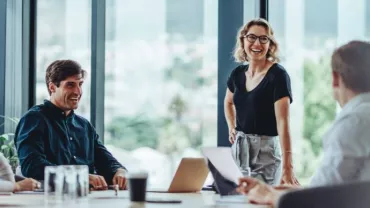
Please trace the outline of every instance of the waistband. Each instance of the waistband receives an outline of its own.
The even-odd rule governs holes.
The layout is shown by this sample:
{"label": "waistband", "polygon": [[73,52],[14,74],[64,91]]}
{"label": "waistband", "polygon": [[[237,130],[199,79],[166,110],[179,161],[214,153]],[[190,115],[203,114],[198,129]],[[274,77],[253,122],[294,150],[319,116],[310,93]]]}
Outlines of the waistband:
{"label": "waistband", "polygon": [[241,131],[236,131],[236,135],[240,135],[244,137],[254,138],[267,139],[273,139],[277,137],[275,136],[268,136],[264,135],[252,134],[247,134]]}

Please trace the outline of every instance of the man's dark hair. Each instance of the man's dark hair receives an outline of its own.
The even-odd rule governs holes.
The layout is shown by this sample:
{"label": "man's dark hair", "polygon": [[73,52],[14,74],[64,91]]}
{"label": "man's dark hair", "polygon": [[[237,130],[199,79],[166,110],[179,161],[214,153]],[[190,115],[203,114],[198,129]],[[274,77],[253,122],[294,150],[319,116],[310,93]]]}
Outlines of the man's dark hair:
{"label": "man's dark hair", "polygon": [[57,60],[53,62],[47,67],[45,79],[47,88],[49,93],[49,95],[51,95],[51,91],[49,89],[49,83],[51,82],[55,84],[58,88],[60,86],[60,82],[72,76],[81,75],[83,79],[86,75],[86,71],[82,69],[80,64],[75,61],[71,60]]}

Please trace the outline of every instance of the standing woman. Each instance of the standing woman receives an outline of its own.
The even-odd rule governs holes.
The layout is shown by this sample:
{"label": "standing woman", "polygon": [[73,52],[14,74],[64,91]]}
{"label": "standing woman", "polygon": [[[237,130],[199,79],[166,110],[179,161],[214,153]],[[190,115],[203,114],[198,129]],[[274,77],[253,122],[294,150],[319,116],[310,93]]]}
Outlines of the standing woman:
{"label": "standing woman", "polygon": [[268,183],[272,185],[283,184],[299,184],[293,173],[291,141],[289,130],[289,106],[292,101],[292,96],[289,76],[284,67],[278,64],[279,60],[277,56],[278,44],[273,35],[273,30],[267,21],[263,19],[254,19],[241,28],[238,34],[234,55],[235,59],[238,63],[249,62],[246,65],[242,64],[234,69],[228,78],[226,94],[224,102],[224,109],[229,131],[229,140],[232,145],[233,156],[243,173],[249,166],[252,172],[262,172]]}

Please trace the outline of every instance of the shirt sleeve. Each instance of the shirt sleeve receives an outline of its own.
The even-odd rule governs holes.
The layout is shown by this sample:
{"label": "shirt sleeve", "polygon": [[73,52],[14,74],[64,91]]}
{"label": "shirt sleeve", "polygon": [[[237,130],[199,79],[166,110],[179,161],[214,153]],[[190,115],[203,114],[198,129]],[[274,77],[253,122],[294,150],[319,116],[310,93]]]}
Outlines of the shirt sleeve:
{"label": "shirt sleeve", "polygon": [[108,184],[112,184],[112,180],[117,170],[117,169],[122,168],[126,170],[127,170],[122,164],[118,162],[106,148],[102,143],[99,138],[99,136],[96,132],[94,128],[91,126],[91,127],[94,132],[95,137],[94,140],[94,147],[95,151],[94,160],[94,164],[98,175],[102,175],[105,179]]}
{"label": "shirt sleeve", "polygon": [[274,80],[274,86],[273,95],[274,103],[284,97],[289,97],[290,99],[290,103],[294,102],[293,101],[292,95],[290,78],[287,72],[284,71],[284,72],[277,75],[276,76]]}
{"label": "shirt sleeve", "polygon": [[8,161],[1,152],[0,154],[0,178],[14,183],[15,182],[14,175],[13,171],[12,171],[11,167],[8,162]]}
{"label": "shirt sleeve", "polygon": [[20,121],[17,127],[15,135],[14,142],[16,147],[23,176],[33,178],[37,180],[44,180],[44,170],[46,166],[53,166],[56,164],[53,164],[47,160],[44,150],[44,140],[46,125],[42,115],[36,112],[30,112],[25,115]]}
{"label": "shirt sleeve", "polygon": [[236,68],[230,73],[230,74],[227,80],[227,86],[229,90],[233,93],[234,93],[235,89],[235,82],[236,76],[235,78],[236,74],[235,76],[237,70],[240,66]]}
{"label": "shirt sleeve", "polygon": [[0,178],[0,192],[13,192],[15,184],[14,182],[4,180]]}
{"label": "shirt sleeve", "polygon": [[368,160],[369,148],[370,142],[368,141],[367,130],[368,126],[364,125],[367,122],[360,122],[360,119],[353,116],[347,116],[336,123],[327,134],[326,138],[323,138],[327,141],[324,147],[324,155],[321,164],[311,179],[310,186],[320,186],[336,184],[358,180],[360,171],[363,169],[365,161]]}

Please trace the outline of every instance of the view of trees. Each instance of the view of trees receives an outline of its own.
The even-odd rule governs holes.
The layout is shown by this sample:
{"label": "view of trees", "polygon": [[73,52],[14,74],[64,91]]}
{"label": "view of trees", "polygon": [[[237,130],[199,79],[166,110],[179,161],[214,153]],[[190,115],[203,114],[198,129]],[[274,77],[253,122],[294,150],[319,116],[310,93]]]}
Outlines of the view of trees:
{"label": "view of trees", "polygon": [[317,61],[306,59],[304,63],[304,121],[303,140],[300,153],[302,158],[298,174],[297,174],[299,178],[305,180],[313,175],[314,171],[317,167],[322,151],[322,141],[324,134],[328,129],[335,117],[336,113],[336,103],[332,94],[331,79],[330,56],[323,56]]}
{"label": "view of trees", "polygon": [[186,105],[179,95],[176,95],[168,108],[169,108],[169,116],[160,118],[152,119],[147,115],[136,115],[132,117],[126,116],[115,117],[112,121],[106,128],[109,136],[109,143],[127,150],[133,150],[144,146],[159,150],[164,153],[170,153],[179,151],[189,146],[196,148],[201,145],[201,138],[198,131],[192,131],[186,123],[182,122],[182,117],[186,110]]}
{"label": "view of trees", "polygon": [[183,53],[173,52],[171,63],[167,68],[162,71],[165,82],[174,82],[179,83],[185,92],[179,92],[173,95],[166,109],[166,115],[154,118],[152,116],[145,113],[132,116],[122,116],[114,117],[111,122],[107,125],[106,130],[107,142],[126,150],[133,150],[142,147],[149,147],[157,150],[167,155],[175,153],[181,153],[185,148],[190,147],[199,150],[202,144],[203,130],[203,126],[202,121],[196,123],[197,127],[193,127],[193,116],[189,115],[189,112],[194,111],[194,105],[189,104],[190,100],[187,100],[183,97],[195,90],[210,86],[212,77],[203,76],[199,73],[202,66],[202,54],[199,53],[199,44],[194,44],[183,42],[178,43],[169,43],[169,48],[173,48],[179,45],[186,48]]}
{"label": "view of trees", "polygon": [[303,134],[305,139],[309,142],[315,155],[317,155],[321,152],[322,142],[322,137],[326,130],[327,130],[334,119],[336,114],[336,102],[333,97],[333,93],[331,85],[332,81],[331,78],[330,57],[322,57],[317,63],[307,60],[304,67],[304,110],[305,114],[304,125],[304,130]]}
{"label": "view of trees", "polygon": [[[152,21],[141,18],[142,23],[130,25],[128,19],[134,19],[138,13],[145,13],[145,8],[137,7],[141,12],[130,13],[126,11],[127,15],[123,16],[116,12],[127,8],[120,1],[107,1],[107,23],[105,82],[105,142],[124,151],[131,151],[144,147],[148,147],[167,156],[173,163],[175,157],[181,158],[183,152],[189,149],[198,153],[202,146],[217,145],[217,115],[217,102],[217,27],[213,31],[210,25],[216,24],[217,9],[207,7],[190,21],[179,19],[187,24],[172,23],[179,15],[177,10],[167,11],[159,5],[147,10],[159,15],[151,15]],[[61,58],[69,58],[77,60],[89,71],[91,46],[89,40],[90,34],[89,1],[39,0],[38,5],[37,78],[37,105],[48,96],[44,81],[45,69],[51,61]],[[332,95],[331,82],[330,53],[326,53],[317,59],[305,57],[303,67],[303,78],[290,76],[292,80],[304,82],[303,96],[304,106],[299,107],[300,112],[304,111],[303,124],[303,131],[295,134],[293,138],[301,138],[295,168],[298,179],[304,181],[312,175],[321,157],[323,136],[335,118],[337,107]],[[325,50],[331,51],[337,35],[337,27],[331,27],[330,38],[320,32],[328,28],[317,28],[313,23],[314,29],[306,25],[303,48],[310,51],[310,56],[318,56]],[[84,95],[78,113],[86,118],[90,117],[90,76],[88,76],[85,84]],[[279,11],[276,16],[281,20],[270,19],[272,23],[286,21],[281,13],[286,11]],[[288,36],[281,30],[281,46]],[[52,30],[54,25],[63,25],[62,30]],[[196,22],[207,22],[200,28],[194,26]],[[215,16],[205,16],[213,11]],[[202,5],[198,1],[194,1],[194,5]],[[165,8],[184,8],[180,6],[170,7]],[[178,1],[187,5],[189,2]],[[191,13],[196,14],[191,6]],[[188,31],[191,35],[185,38]],[[290,128],[294,128],[293,120]],[[126,1],[131,4],[136,1]],[[336,18],[336,12],[331,15]],[[146,31],[152,31],[149,36]],[[177,4],[177,1],[168,3]],[[274,28],[280,26],[273,24]],[[76,22],[74,16],[78,17]]]}

